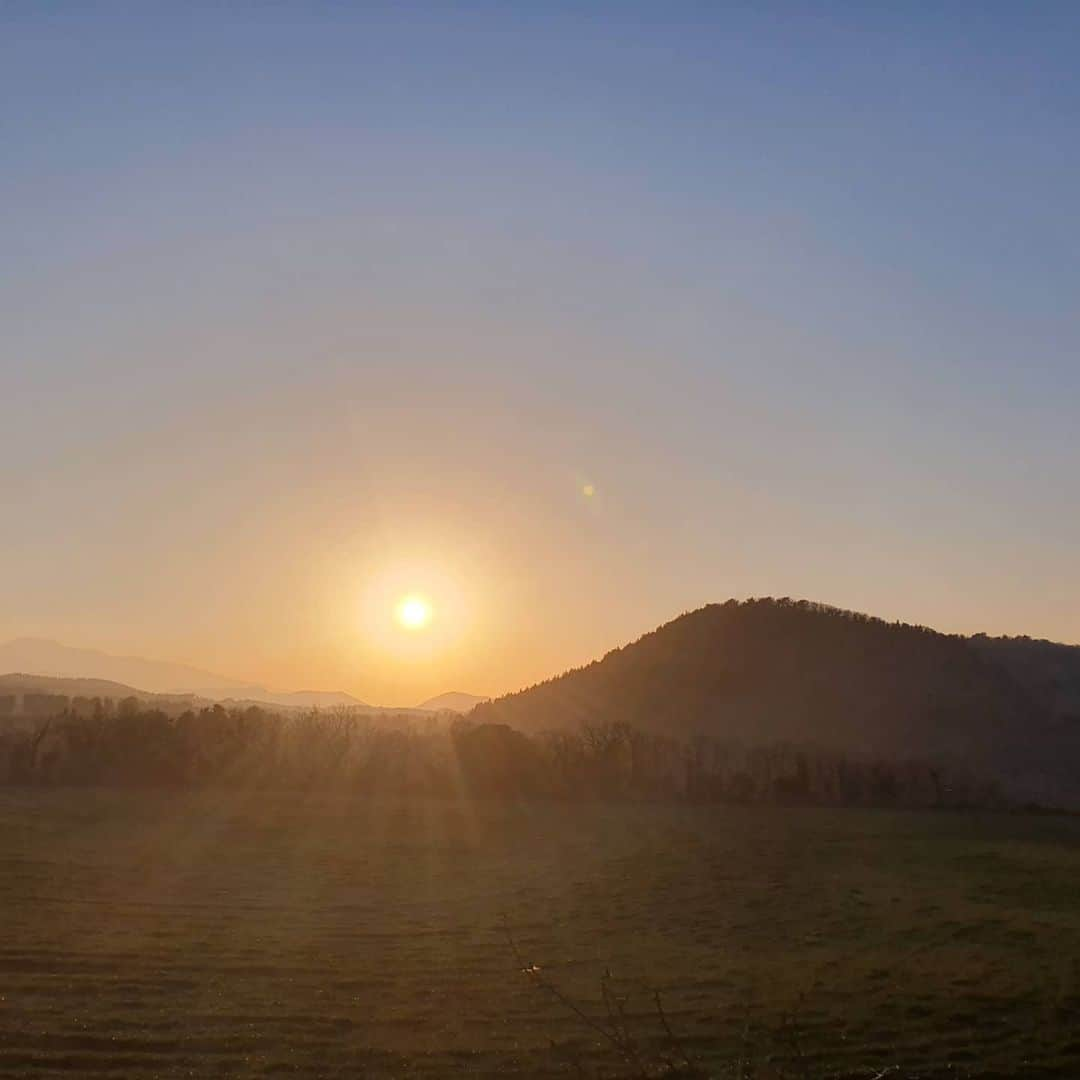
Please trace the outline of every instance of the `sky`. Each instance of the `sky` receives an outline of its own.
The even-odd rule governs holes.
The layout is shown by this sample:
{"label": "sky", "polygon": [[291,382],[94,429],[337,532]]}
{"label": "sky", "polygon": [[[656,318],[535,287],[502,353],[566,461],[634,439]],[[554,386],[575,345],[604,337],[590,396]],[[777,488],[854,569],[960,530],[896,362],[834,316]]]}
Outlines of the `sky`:
{"label": "sky", "polygon": [[[409,704],[445,690],[500,694],[579,665],[685,611],[730,597],[793,595],[959,632],[1022,633],[1080,643],[1080,304],[1080,7],[1074,4],[627,3],[0,4],[0,583],[0,632],[183,662],[282,688],[345,689],[372,703]],[[429,600],[434,618],[421,632],[394,623],[394,605],[413,593]]]}

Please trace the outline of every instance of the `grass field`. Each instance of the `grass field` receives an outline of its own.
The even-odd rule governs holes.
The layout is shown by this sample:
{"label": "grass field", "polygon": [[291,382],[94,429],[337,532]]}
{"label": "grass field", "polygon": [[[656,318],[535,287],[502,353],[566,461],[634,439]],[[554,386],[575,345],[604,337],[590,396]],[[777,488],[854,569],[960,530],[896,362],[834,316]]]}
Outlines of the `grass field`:
{"label": "grass field", "polygon": [[661,988],[672,1028],[691,1054],[719,1076],[739,1054],[774,1058],[801,1076],[868,1076],[895,1064],[894,1076],[1080,1076],[1080,821],[1065,818],[825,810],[357,802],[310,796],[21,790],[0,794],[0,1076],[391,1076],[616,1074],[617,1063],[589,1029],[518,970],[503,928],[504,918],[524,958],[589,1010],[598,1010],[600,977],[609,967],[641,1041],[664,1043],[648,991]]}

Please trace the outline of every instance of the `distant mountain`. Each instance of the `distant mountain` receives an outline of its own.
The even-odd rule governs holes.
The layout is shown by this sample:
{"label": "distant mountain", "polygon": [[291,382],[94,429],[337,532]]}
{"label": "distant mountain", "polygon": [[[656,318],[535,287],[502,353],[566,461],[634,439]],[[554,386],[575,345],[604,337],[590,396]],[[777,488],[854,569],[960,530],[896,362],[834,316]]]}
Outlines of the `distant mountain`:
{"label": "distant mountain", "polygon": [[194,694],[157,694],[105,679],[44,676],[19,673],[0,674],[0,695],[17,694],[35,694],[58,695],[69,698],[99,698],[117,701],[132,697],[150,703],[170,702],[191,704],[201,700]]}
{"label": "distant mountain", "polygon": [[100,679],[121,684],[130,692],[133,687],[145,693],[176,695],[187,694],[210,700],[238,700],[298,708],[347,706],[361,708],[365,703],[343,692],[302,691],[295,693],[273,691],[261,686],[230,679],[198,668],[135,657],[119,657],[96,650],[70,647],[51,640],[31,638],[19,638],[0,645],[0,671],[61,678]]}
{"label": "distant mountain", "polygon": [[768,599],[712,605],[684,615],[595,662],[531,688],[476,706],[471,717],[480,722],[501,722],[525,731],[614,722],[685,736],[699,733],[748,744],[784,741],[811,743],[865,755],[948,760],[1001,780],[1017,796],[1080,803],[1080,717],[1068,710],[1080,697],[1080,648],[1012,639],[963,638],[802,601]]}
{"label": "distant mountain", "polygon": [[488,700],[488,698],[461,692],[449,692],[429,699],[416,706],[417,709],[429,711],[448,711],[465,714],[477,705]]}
{"label": "distant mountain", "polygon": [[76,648],[45,639],[19,638],[0,645],[0,671],[70,678],[98,678],[138,687],[148,692],[171,693],[199,692],[208,687],[235,693],[251,689],[247,684],[192,667],[134,657],[119,657],[92,649]]}
{"label": "distant mountain", "polygon": [[360,708],[370,708],[366,703],[344,692],[336,691],[306,691],[274,693],[260,688],[262,696],[255,698],[268,703],[301,708],[332,708],[337,707]]}
{"label": "distant mountain", "polygon": [[192,694],[155,694],[110,680],[87,678],[68,678],[14,673],[0,675],[0,728],[13,724],[30,723],[57,715],[70,707],[85,716],[91,709],[90,702],[96,699],[111,700],[114,704],[134,697],[145,707],[160,710],[171,716],[210,706],[212,702]]}

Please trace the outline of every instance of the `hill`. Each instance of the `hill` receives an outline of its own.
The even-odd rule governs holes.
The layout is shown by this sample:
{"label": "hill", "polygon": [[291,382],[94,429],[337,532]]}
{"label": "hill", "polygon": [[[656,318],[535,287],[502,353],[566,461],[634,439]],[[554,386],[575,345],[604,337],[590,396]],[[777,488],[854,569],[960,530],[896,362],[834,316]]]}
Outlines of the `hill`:
{"label": "hill", "polygon": [[26,721],[54,715],[74,704],[78,707],[81,698],[83,712],[88,707],[85,703],[98,699],[116,702],[133,698],[146,707],[160,710],[171,715],[212,704],[209,700],[190,694],[154,694],[120,683],[104,679],[55,677],[14,673],[0,675],[0,718],[9,723],[14,718],[22,718]]}
{"label": "hill", "polygon": [[156,694],[110,680],[92,678],[56,677],[16,673],[0,674],[0,694],[35,694],[58,695],[74,698],[79,697],[118,700],[131,697],[151,703],[159,700],[193,702],[198,700],[194,694]]}
{"label": "hill", "polygon": [[420,710],[431,711],[450,711],[460,713],[466,713],[470,711],[477,705],[490,699],[488,698],[461,692],[448,692],[426,700],[415,707]]}
{"label": "hill", "polygon": [[501,722],[525,731],[619,722],[680,736],[703,734],[746,744],[785,742],[812,743],[858,755],[940,759],[1000,780],[1013,796],[1050,801],[1080,802],[1080,725],[1047,704],[1045,660],[1025,660],[1024,650],[990,639],[975,640],[801,601],[765,599],[712,605],[684,615],[595,662],[521,692],[478,705],[471,715],[479,722]]}
{"label": "hill", "polygon": [[[277,706],[290,709],[331,708],[369,709],[373,707],[353,696],[341,691],[311,691],[279,692],[271,691],[259,686],[246,687],[243,695],[245,700],[259,704]],[[211,691],[204,691],[202,695],[221,700],[221,694]],[[233,700],[235,695],[224,697],[224,700]]]}
{"label": "hill", "polygon": [[[51,640],[23,637],[0,645],[0,671],[64,679],[95,679],[120,684],[127,691],[123,696],[143,696],[147,694],[192,695],[209,700],[231,700],[275,705],[288,708],[333,707],[366,707],[366,703],[346,693],[318,691],[280,692],[226,677],[194,667],[138,657],[115,656],[98,650],[72,647]],[[102,693],[96,696],[117,697],[116,693]]]}
{"label": "hill", "polygon": [[1021,684],[1042,709],[1061,721],[1080,725],[1080,646],[1063,644],[1027,637],[989,637],[979,634],[969,639],[973,646],[994,662],[1005,668],[1017,682]]}
{"label": "hill", "polygon": [[20,718],[26,720],[56,715],[81,698],[85,710],[87,701],[98,698],[115,702],[133,697],[149,709],[156,709],[175,716],[187,711],[220,704],[232,709],[242,709],[257,705],[265,711],[289,714],[308,712],[314,709],[345,710],[352,714],[377,717],[432,719],[432,710],[406,708],[369,706],[348,695],[330,692],[267,693],[265,697],[243,696],[218,696],[188,693],[156,693],[106,679],[48,676],[18,673],[0,674],[0,718]]}
{"label": "hill", "polygon": [[251,688],[248,684],[193,667],[137,657],[115,656],[98,650],[72,647],[51,640],[25,637],[0,644],[0,671],[4,671],[63,678],[94,678],[136,687],[150,693],[202,693],[207,687],[235,695]]}

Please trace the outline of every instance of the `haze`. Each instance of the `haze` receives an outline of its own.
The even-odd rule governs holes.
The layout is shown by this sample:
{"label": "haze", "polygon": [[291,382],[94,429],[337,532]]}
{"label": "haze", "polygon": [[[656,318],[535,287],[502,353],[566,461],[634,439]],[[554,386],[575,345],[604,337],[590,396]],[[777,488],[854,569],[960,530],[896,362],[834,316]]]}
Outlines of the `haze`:
{"label": "haze", "polygon": [[[1073,6],[825,7],[815,16],[696,5],[533,5],[282,7],[6,6],[0,18],[0,315],[4,324],[0,484],[10,516],[0,538],[1,632],[171,660],[269,686],[339,688],[373,702],[414,702],[445,690],[502,693],[583,662],[687,609],[727,596],[801,595],[945,629],[1080,639],[1076,433],[1080,401],[1077,8]],[[419,633],[395,621],[395,606],[415,596],[432,609]]]}

